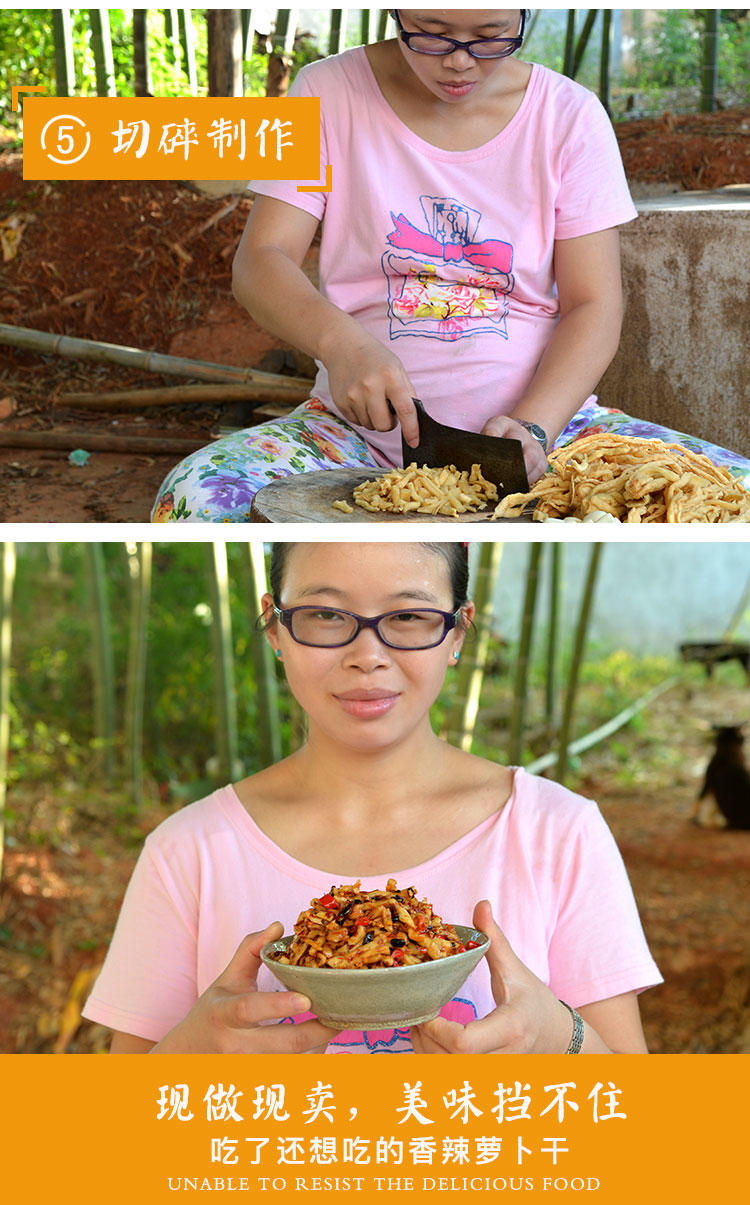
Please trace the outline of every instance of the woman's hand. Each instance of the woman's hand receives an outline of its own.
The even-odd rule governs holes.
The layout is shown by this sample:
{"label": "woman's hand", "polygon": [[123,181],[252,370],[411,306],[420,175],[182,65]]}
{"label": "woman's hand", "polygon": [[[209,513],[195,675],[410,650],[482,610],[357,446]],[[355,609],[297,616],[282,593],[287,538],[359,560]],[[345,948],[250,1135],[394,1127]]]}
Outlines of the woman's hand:
{"label": "woman's hand", "polygon": [[313,1019],[297,1024],[260,1024],[309,1011],[311,1002],[307,997],[291,992],[258,992],[257,975],[261,965],[260,950],[266,943],[282,936],[283,926],[275,922],[264,931],[247,936],[241,943],[226,969],[200,997],[185,1018],[151,1049],[151,1053],[322,1053],[337,1032]]}
{"label": "woman's hand", "polygon": [[352,339],[340,340],[322,358],[328,373],[331,395],[336,406],[348,421],[371,430],[390,431],[399,420],[405,440],[414,447],[419,441],[419,430],[416,412],[412,399],[415,391],[400,360],[388,349],[362,329]]}
{"label": "woman's hand", "polygon": [[491,945],[486,956],[490,971],[492,992],[497,1007],[485,1018],[464,1025],[440,1017],[411,1029],[415,1053],[565,1053],[572,1037],[572,1019],[567,1009],[542,982],[519,960],[494,920],[489,901],[479,902],[474,911],[474,926],[490,935]]}
{"label": "woman's hand", "polygon": [[489,420],[482,429],[482,434],[491,436],[515,439],[519,440],[522,445],[529,486],[533,486],[536,481],[545,473],[548,467],[547,455],[543,450],[541,445],[524,426],[507,416],[497,416]]}

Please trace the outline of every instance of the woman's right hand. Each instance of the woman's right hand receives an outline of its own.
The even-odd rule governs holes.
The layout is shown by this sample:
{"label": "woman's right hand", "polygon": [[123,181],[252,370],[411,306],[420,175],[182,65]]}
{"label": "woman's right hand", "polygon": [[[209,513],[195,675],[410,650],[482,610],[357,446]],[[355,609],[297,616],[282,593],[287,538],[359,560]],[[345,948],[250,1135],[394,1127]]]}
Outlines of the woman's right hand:
{"label": "woman's right hand", "polygon": [[332,349],[321,357],[328,373],[332,399],[344,418],[350,422],[371,430],[390,431],[399,420],[406,441],[414,447],[419,441],[419,430],[416,410],[412,401],[415,391],[400,360],[388,349],[360,328],[352,338],[337,341]]}
{"label": "woman's right hand", "polygon": [[265,944],[282,936],[283,926],[275,921],[262,932],[251,934],[243,939],[226,969],[200,997],[185,1018],[151,1049],[151,1053],[322,1053],[337,1033],[314,1019],[297,1024],[261,1024],[309,1011],[311,1003],[307,997],[293,992],[258,992],[257,975],[261,964],[260,951]]}

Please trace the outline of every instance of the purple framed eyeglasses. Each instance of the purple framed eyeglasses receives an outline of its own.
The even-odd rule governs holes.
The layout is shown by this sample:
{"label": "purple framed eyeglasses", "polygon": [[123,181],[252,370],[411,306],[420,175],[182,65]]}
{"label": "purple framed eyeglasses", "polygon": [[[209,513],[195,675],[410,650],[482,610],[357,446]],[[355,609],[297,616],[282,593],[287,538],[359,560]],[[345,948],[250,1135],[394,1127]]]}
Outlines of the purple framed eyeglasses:
{"label": "purple framed eyeglasses", "polygon": [[274,607],[274,614],[287,629],[295,642],[312,647],[338,648],[351,644],[363,628],[373,629],[381,642],[390,648],[405,650],[419,650],[435,647],[442,643],[449,631],[455,628],[461,612],[460,607],[453,613],[431,608],[411,608],[391,611],[372,617],[364,617],[344,610],[311,605],[301,605],[288,608]]}
{"label": "purple framed eyeglasses", "polygon": [[409,49],[417,53],[435,56],[446,56],[459,49],[466,50],[472,57],[480,59],[495,59],[509,56],[521,47],[525,31],[526,11],[522,8],[519,35],[511,38],[482,38],[464,42],[442,35],[435,35],[422,32],[407,32],[402,25],[398,10],[394,10],[394,18],[399,30],[399,36]]}

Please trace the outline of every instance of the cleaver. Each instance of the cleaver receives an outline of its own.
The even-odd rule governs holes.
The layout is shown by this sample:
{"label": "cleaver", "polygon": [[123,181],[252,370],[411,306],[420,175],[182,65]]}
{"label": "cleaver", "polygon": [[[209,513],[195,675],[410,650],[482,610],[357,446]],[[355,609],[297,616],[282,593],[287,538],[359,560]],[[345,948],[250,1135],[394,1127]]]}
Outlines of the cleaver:
{"label": "cleaver", "polygon": [[419,399],[413,398],[419,425],[419,444],[415,447],[410,447],[402,437],[402,449],[405,466],[414,461],[420,466],[439,467],[453,464],[459,470],[470,471],[473,464],[478,463],[485,478],[497,486],[500,499],[511,493],[528,492],[529,488],[521,442],[517,440],[477,434],[441,424],[430,416]]}

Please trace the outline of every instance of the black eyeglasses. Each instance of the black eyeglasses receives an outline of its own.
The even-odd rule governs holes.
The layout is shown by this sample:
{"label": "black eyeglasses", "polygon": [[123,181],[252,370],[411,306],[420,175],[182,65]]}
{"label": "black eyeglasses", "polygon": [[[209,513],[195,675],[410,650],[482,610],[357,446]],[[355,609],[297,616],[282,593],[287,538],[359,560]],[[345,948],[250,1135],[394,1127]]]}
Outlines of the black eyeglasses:
{"label": "black eyeglasses", "polygon": [[434,35],[420,32],[410,33],[405,30],[399,17],[398,10],[394,10],[394,18],[399,30],[399,36],[409,49],[417,53],[435,56],[446,56],[459,49],[465,50],[473,57],[480,59],[495,59],[509,56],[521,47],[524,35],[526,14],[525,10],[521,10],[521,22],[518,36],[511,38],[484,38],[463,42],[441,35]]}
{"label": "black eyeglasses", "polygon": [[373,629],[382,643],[391,648],[405,650],[418,650],[436,647],[457,624],[461,608],[452,613],[430,608],[397,610],[370,617],[363,617],[345,610],[324,608],[318,606],[302,605],[289,608],[274,607],[274,614],[287,629],[296,643],[314,647],[338,648],[350,644],[364,628]]}

